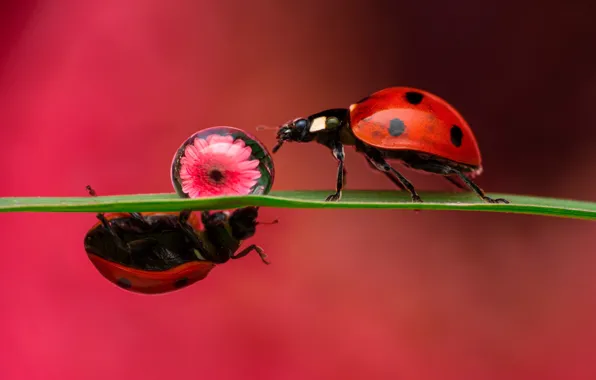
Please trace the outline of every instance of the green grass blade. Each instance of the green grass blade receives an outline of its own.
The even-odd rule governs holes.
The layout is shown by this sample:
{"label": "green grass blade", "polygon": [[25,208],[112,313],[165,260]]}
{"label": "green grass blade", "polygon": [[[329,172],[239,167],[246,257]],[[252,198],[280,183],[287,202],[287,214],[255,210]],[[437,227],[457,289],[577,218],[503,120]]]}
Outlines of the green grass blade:
{"label": "green grass blade", "polygon": [[424,203],[412,204],[407,193],[395,191],[375,191],[359,190],[345,191],[341,202],[324,202],[325,197],[332,192],[328,191],[277,191],[265,196],[244,196],[210,197],[194,199],[181,199],[175,194],[151,194],[86,197],[30,197],[0,198],[0,212],[112,212],[179,211],[183,209],[209,210],[229,209],[252,205],[259,206],[285,208],[337,208],[370,209],[403,209],[479,211],[531,214],[592,220],[596,220],[596,202],[581,201],[539,197],[499,194],[491,194],[492,197],[502,197],[510,200],[512,204],[490,204],[483,202],[472,193],[421,193]]}

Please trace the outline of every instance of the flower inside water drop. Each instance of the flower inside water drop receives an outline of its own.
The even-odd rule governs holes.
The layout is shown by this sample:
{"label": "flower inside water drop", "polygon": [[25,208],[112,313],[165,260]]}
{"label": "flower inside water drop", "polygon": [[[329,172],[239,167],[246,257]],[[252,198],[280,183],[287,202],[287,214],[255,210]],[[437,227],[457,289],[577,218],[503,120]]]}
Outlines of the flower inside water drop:
{"label": "flower inside water drop", "polygon": [[179,176],[183,192],[191,198],[202,196],[235,195],[246,195],[250,193],[261,177],[261,173],[258,169],[259,160],[251,159],[252,151],[251,147],[247,146],[243,140],[229,135],[212,134],[204,138],[196,137],[193,142],[187,145],[184,150],[184,155],[180,160]]}

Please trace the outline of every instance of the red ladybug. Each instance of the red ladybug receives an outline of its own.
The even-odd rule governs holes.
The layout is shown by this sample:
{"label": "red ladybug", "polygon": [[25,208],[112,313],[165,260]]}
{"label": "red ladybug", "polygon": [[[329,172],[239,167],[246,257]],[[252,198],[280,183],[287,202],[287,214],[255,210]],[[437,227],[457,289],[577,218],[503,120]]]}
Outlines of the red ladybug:
{"label": "red ladybug", "polygon": [[494,199],[489,197],[466,175],[475,176],[482,172],[481,157],[477,142],[471,128],[458,112],[444,100],[428,92],[408,87],[392,87],[376,92],[345,109],[329,109],[304,118],[295,119],[281,126],[277,133],[278,144],[273,148],[273,153],[277,152],[284,142],[308,142],[315,141],[331,149],[334,156],[338,162],[336,192],[327,197],[327,202],[340,200],[345,182],[344,145],[354,146],[357,151],[363,153],[372,167],[382,172],[395,184],[403,190],[408,190],[414,202],[423,202],[412,184],[389,164],[385,159],[397,159],[410,168],[441,175],[460,188],[465,187],[456,180],[457,177],[487,203],[510,203],[502,198]]}
{"label": "red ladybug", "polygon": [[[178,213],[127,213],[97,214],[99,222],[91,228],[85,237],[84,244],[88,257],[101,274],[110,281],[123,288],[137,293],[154,294],[168,292],[185,287],[205,278],[216,265],[225,263],[230,259],[237,259],[245,256],[255,250],[265,264],[269,264],[267,257],[261,248],[255,245],[251,245],[235,254],[243,240],[253,236],[256,230],[258,211],[258,207],[246,207],[235,210],[231,213],[202,211],[201,215],[202,229],[199,221],[189,209]],[[97,195],[92,188],[86,187],[92,196]]]}

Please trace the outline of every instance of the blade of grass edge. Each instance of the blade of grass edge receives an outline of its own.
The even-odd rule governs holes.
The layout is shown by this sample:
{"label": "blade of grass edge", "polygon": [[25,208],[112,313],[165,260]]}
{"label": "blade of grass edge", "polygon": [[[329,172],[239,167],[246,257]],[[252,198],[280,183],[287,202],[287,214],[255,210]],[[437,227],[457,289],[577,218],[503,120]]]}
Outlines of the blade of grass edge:
{"label": "blade of grass edge", "polygon": [[326,208],[432,210],[473,211],[500,212],[541,215],[592,220],[596,220],[596,202],[504,194],[490,194],[494,197],[502,197],[510,200],[511,204],[490,204],[483,202],[472,193],[438,193],[432,192],[420,193],[425,203],[419,204],[412,204],[408,195],[402,192],[388,191],[353,190],[345,192],[341,202],[325,202],[324,197],[332,192],[318,190],[316,191],[278,191],[262,196],[254,195],[248,196],[209,197],[194,199],[181,199],[175,193],[155,194],[117,195],[94,197],[22,197],[0,198],[0,212],[144,212],[151,211],[164,212],[179,211],[183,209],[229,209],[248,206],[256,206],[286,208]]}

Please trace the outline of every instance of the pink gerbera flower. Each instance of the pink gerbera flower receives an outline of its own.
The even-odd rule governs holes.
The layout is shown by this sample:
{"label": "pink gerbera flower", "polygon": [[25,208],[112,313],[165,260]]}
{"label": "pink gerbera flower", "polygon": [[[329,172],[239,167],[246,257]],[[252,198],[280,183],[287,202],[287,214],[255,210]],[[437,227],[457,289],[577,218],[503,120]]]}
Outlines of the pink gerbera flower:
{"label": "pink gerbera flower", "polygon": [[240,139],[235,139],[231,136],[212,134],[203,139],[198,137],[184,149],[184,156],[180,161],[180,179],[182,187],[182,191],[192,198],[203,196],[232,195],[245,195],[250,193],[252,188],[257,182],[261,176],[260,171],[256,168],[260,165],[258,160],[249,160],[253,150]]}

